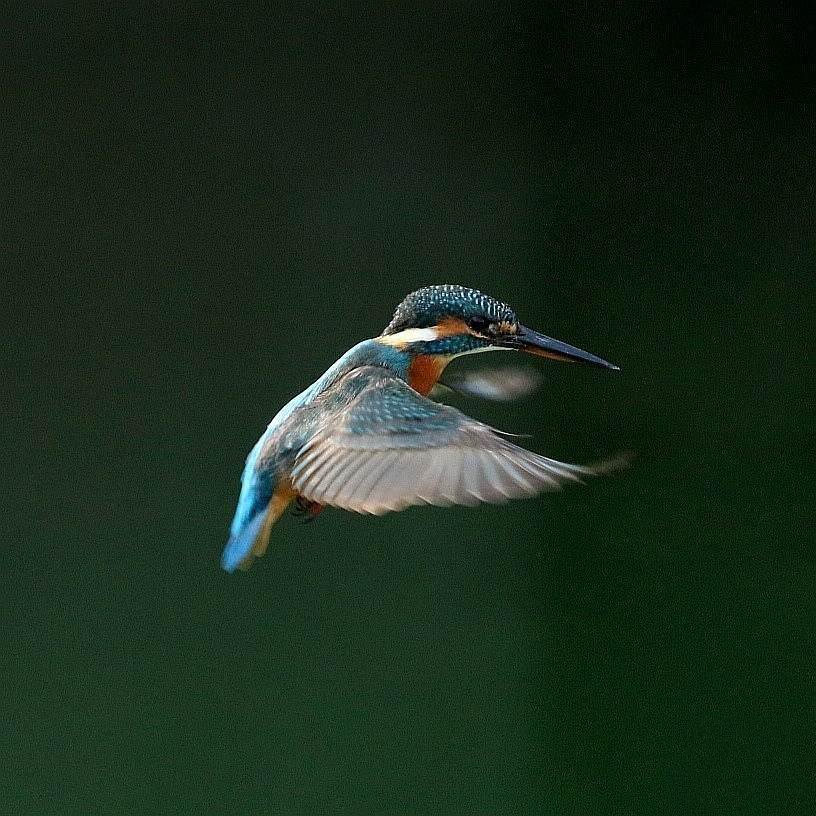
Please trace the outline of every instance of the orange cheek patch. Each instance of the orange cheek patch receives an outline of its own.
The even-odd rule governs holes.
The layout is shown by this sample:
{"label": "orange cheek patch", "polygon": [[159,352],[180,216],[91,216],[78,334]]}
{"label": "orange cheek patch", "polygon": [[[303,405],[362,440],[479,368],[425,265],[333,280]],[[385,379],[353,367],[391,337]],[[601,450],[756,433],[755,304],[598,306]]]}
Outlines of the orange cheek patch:
{"label": "orange cheek patch", "polygon": [[465,321],[458,318],[448,317],[443,319],[437,324],[436,328],[439,337],[445,337],[449,336],[470,334],[471,333]]}
{"label": "orange cheek patch", "polygon": [[418,355],[412,361],[408,371],[408,380],[410,387],[426,397],[441,375],[450,358],[442,355]]}

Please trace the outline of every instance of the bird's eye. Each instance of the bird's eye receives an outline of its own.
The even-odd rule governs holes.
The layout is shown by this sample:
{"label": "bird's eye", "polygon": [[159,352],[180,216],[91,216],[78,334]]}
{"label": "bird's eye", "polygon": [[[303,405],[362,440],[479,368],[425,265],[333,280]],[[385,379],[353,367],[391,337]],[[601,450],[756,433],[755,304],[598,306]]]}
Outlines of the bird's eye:
{"label": "bird's eye", "polygon": [[474,316],[468,322],[471,329],[476,332],[483,335],[490,335],[494,333],[495,327],[487,318],[480,316]]}

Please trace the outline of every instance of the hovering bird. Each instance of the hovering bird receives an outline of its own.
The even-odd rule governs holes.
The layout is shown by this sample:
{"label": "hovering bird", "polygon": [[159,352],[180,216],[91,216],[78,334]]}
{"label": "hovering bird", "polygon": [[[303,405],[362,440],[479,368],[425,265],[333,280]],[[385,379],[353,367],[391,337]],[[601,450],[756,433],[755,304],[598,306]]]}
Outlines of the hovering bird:
{"label": "hovering bird", "polygon": [[[615,461],[585,467],[552,460],[514,444],[503,433],[468,417],[453,407],[435,402],[428,397],[449,362],[459,356],[483,351],[514,350],[545,358],[586,363],[614,371],[619,368],[597,356],[522,326],[511,307],[473,289],[449,284],[421,288],[406,297],[380,336],[359,343],[344,354],[319,379],[281,409],[248,455],[243,473],[239,500],[221,563],[226,571],[247,567],[266,550],[271,528],[292,502],[313,518],[326,505],[366,514],[381,514],[415,505],[470,505],[526,497],[614,468]],[[460,390],[490,395],[496,391],[494,383]]]}

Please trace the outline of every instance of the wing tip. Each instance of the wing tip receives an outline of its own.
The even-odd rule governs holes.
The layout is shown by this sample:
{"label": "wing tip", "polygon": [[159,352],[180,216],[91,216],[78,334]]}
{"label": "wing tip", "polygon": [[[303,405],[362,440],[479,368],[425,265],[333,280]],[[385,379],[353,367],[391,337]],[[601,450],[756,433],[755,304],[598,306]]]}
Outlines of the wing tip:
{"label": "wing tip", "polygon": [[597,476],[624,470],[631,466],[637,456],[636,450],[627,449],[605,459],[592,463],[586,467],[590,475]]}

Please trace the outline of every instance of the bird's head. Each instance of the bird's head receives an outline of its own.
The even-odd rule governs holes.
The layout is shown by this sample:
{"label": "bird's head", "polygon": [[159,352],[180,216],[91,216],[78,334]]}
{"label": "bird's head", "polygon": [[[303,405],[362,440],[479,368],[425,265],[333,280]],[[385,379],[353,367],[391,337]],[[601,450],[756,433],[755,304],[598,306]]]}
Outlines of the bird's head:
{"label": "bird's head", "polygon": [[578,348],[554,339],[523,326],[509,306],[476,290],[454,285],[439,285],[422,288],[408,295],[398,307],[391,321],[377,340],[415,356],[435,356],[447,360],[463,354],[496,350],[515,350],[546,358],[585,363],[617,371],[617,366]]}

